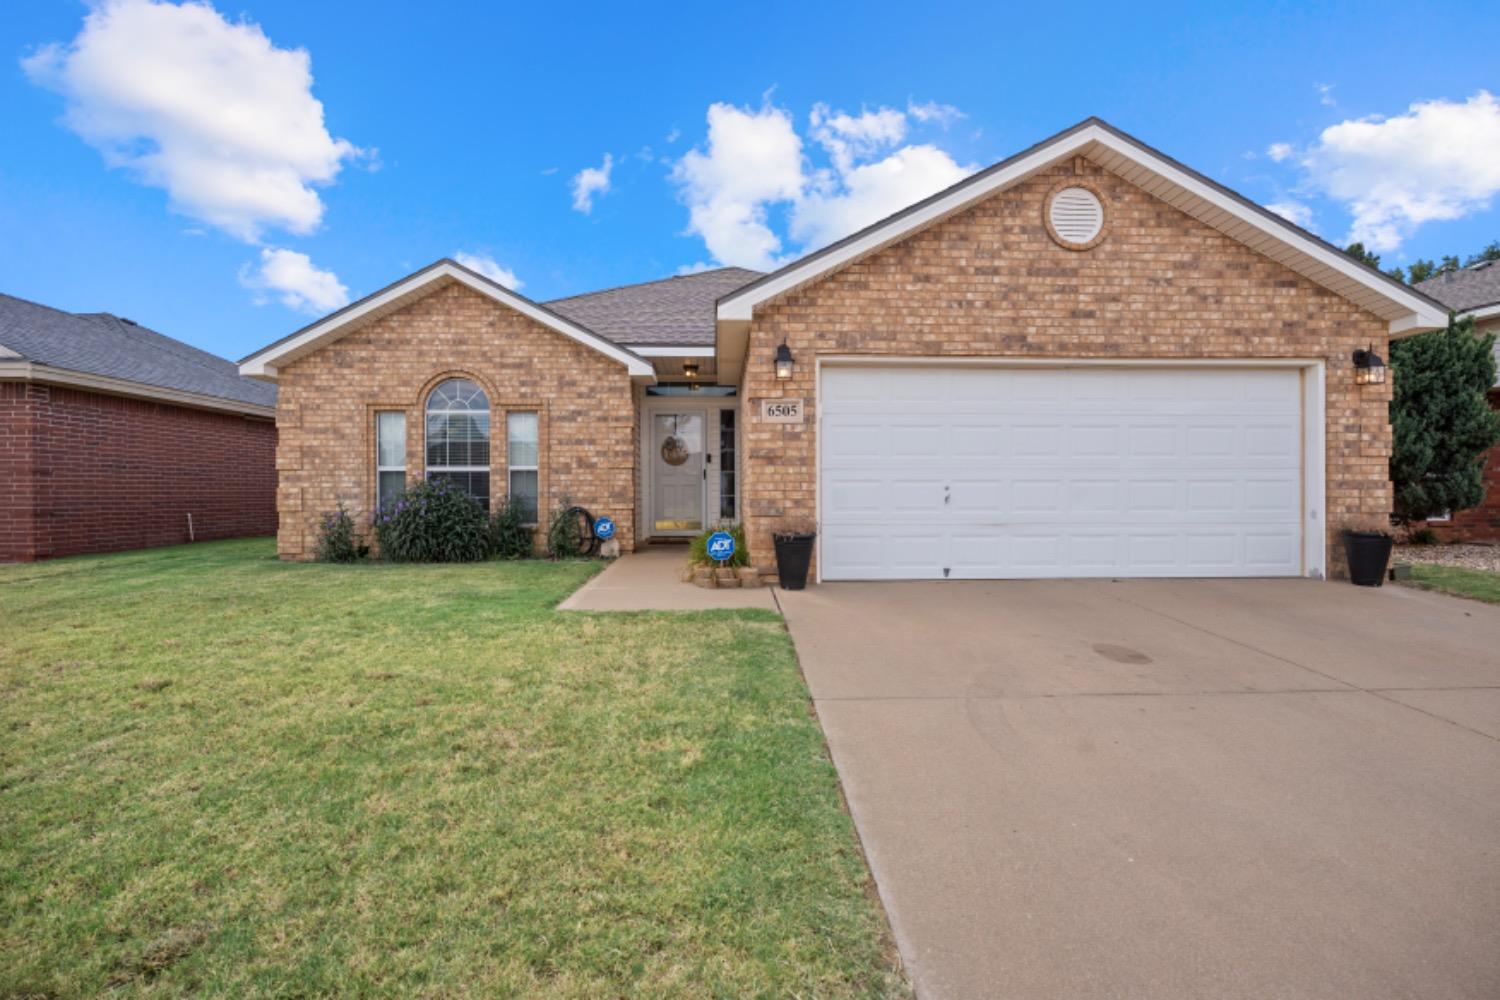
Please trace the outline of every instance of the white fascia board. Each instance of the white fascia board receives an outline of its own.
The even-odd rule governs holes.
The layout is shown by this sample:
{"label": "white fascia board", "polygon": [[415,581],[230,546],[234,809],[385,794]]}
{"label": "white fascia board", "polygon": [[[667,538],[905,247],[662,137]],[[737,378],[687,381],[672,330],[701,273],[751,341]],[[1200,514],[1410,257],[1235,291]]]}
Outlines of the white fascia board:
{"label": "white fascia board", "polygon": [[231,400],[227,398],[158,386],[24,361],[0,361],[0,380],[30,381],[42,384],[59,385],[112,395],[159,401],[192,408],[212,410],[275,419],[275,407]]}
{"label": "white fascia board", "polygon": [[794,265],[771,280],[730,295],[719,302],[716,315],[719,322],[750,322],[755,307],[944,218],[1096,143],[1130,159],[1222,211],[1385,297],[1411,314],[1390,321],[1390,336],[1397,337],[1446,326],[1447,316],[1415,294],[1407,294],[1373,275],[1344,255],[1314,241],[1273,217],[1268,217],[1108,129],[1093,123],[1044,147],[973,184],[960,184],[956,190],[915,212],[876,226],[844,245],[807,261],[805,266]]}
{"label": "white fascia board", "polygon": [[714,346],[635,345],[626,345],[630,351],[642,357],[692,357],[705,358],[714,356],[715,350]]}
{"label": "white fascia board", "polygon": [[240,363],[240,374],[250,377],[275,379],[277,362],[294,357],[338,338],[345,329],[440,280],[451,279],[507,306],[535,321],[624,365],[632,378],[654,379],[654,370],[648,361],[628,350],[601,337],[520,295],[451,261],[444,260],[356,303],[249,357]]}
{"label": "white fascia board", "polygon": [[1477,321],[1488,319],[1500,316],[1500,302],[1470,310],[1460,314],[1461,317],[1470,317]]}

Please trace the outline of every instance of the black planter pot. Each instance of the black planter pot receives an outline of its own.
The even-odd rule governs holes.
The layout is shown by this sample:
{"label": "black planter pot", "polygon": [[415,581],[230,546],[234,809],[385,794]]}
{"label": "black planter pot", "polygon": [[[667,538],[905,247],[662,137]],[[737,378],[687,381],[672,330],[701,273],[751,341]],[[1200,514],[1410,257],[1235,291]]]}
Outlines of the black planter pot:
{"label": "black planter pot", "polygon": [[1357,585],[1378,587],[1383,584],[1394,542],[1393,538],[1385,534],[1347,531],[1343,535],[1351,582]]}
{"label": "black planter pot", "polygon": [[797,533],[795,534],[776,534],[773,539],[780,585],[784,590],[800,590],[805,589],[816,533]]}

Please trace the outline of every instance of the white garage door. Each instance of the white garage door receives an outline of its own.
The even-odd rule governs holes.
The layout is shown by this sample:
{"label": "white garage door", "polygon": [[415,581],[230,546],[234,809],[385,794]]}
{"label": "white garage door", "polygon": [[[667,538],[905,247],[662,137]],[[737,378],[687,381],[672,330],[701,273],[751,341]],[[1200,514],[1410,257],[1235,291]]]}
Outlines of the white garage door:
{"label": "white garage door", "polygon": [[1288,368],[1034,368],[824,366],[820,382],[821,577],[832,580],[954,578],[1278,576],[1302,573],[1302,462],[1301,373]]}

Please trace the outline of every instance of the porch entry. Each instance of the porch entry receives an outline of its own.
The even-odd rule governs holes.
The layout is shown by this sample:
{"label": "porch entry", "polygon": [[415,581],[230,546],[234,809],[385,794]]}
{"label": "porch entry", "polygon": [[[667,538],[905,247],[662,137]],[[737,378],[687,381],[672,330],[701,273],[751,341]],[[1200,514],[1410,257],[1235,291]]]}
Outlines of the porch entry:
{"label": "porch entry", "polygon": [[706,414],[704,410],[682,410],[675,412],[656,412],[652,416],[651,460],[652,478],[652,523],[654,533],[660,535],[690,535],[700,533],[705,525],[706,489],[705,436]]}

